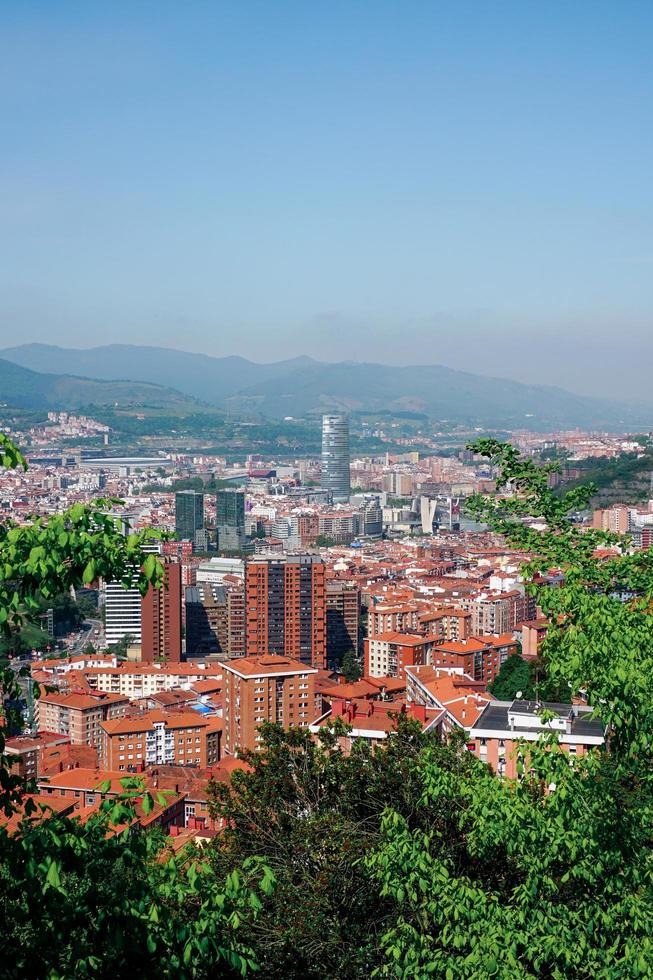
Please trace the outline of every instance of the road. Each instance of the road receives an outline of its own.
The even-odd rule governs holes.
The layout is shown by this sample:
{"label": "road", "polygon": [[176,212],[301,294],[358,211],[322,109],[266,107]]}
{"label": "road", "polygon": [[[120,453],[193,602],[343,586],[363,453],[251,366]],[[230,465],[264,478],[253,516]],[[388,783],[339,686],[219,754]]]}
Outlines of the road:
{"label": "road", "polygon": [[[101,649],[104,644],[103,624],[101,620],[97,619],[91,619],[83,621],[82,628],[69,651],[69,656],[75,656],[80,654],[90,641],[96,649]],[[95,638],[94,634],[97,629],[99,632],[99,636]]]}

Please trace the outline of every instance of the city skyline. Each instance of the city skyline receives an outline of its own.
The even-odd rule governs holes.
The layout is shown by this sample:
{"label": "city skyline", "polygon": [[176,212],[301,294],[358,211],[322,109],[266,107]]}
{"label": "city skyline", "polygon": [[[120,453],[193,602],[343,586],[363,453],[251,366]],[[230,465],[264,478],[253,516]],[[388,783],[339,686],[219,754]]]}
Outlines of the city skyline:
{"label": "city skyline", "polygon": [[[146,2],[125,19],[115,10],[84,9],[69,1],[53,9],[39,3],[4,13],[0,107],[6,140],[0,213],[5,231],[0,249],[0,342],[51,341],[75,346],[103,340],[179,346],[216,355],[240,353],[264,361],[302,353],[331,360],[336,339],[351,359],[408,365],[417,351],[430,362],[525,381],[559,384],[584,393],[640,397],[647,393],[653,309],[650,171],[653,145],[649,123],[652,96],[648,45],[653,19],[650,5],[552,4],[545,11],[512,2],[499,11],[410,4],[401,18],[392,4],[303,8],[292,3],[156,9]],[[612,365],[626,356],[630,369],[616,377]]]}

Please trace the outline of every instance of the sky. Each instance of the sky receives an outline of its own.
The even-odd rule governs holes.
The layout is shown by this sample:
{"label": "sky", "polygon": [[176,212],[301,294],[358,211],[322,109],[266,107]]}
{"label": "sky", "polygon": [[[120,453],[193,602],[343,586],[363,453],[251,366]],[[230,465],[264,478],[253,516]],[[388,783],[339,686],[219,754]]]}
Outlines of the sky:
{"label": "sky", "polygon": [[653,337],[653,4],[648,2],[408,0],[177,2],[25,2],[0,5],[0,347],[35,341],[85,347],[114,342],[151,344],[266,361],[305,353],[321,359],[407,364],[434,363],[527,381],[559,384],[581,393],[649,399]]}

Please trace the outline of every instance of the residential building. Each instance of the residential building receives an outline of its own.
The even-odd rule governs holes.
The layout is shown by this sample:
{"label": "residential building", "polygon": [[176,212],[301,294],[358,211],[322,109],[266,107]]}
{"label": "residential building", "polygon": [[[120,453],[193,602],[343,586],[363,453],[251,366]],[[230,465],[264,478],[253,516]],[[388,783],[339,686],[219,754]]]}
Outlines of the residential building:
{"label": "residential building", "polygon": [[350,495],[350,462],[349,439],[349,422],[346,415],[323,415],[322,423],[321,488],[331,491],[333,502],[348,502]]}
{"label": "residential building", "polygon": [[284,557],[261,556],[253,557],[247,564],[245,589],[246,611],[246,649],[248,655],[281,654],[314,667],[324,667],[326,663],[326,594],[324,561],[317,555],[288,555]]}
{"label": "residential building", "polygon": [[[605,744],[605,728],[601,721],[593,717],[594,709],[586,706],[521,700],[509,702],[491,702],[470,727],[468,748],[479,758],[490,765],[501,776],[517,778],[519,757],[526,758],[528,750],[528,743],[537,741],[541,736],[553,732],[557,734],[560,746],[572,758],[581,756]],[[541,716],[544,710],[554,715],[549,721],[542,721]]]}
{"label": "residential building", "polygon": [[470,630],[471,635],[503,634],[515,628],[518,623],[533,619],[536,614],[536,602],[534,598],[518,590],[507,592],[485,591],[460,598],[458,603],[461,608],[471,613]]}
{"label": "residential building", "polygon": [[12,775],[17,775],[24,779],[36,778],[42,770],[44,757],[50,748],[70,745],[70,739],[68,735],[61,735],[48,732],[43,732],[35,736],[21,735],[8,738],[5,743],[4,752],[9,757]]}
{"label": "residential building", "polygon": [[321,697],[315,690],[316,669],[285,656],[271,654],[259,656],[249,656],[224,663],[224,748],[227,753],[235,754],[239,750],[255,750],[260,747],[261,737],[258,727],[264,722],[276,723],[287,729],[292,726],[305,727],[321,713]]}
{"label": "residential building", "polygon": [[43,692],[36,702],[35,715],[38,731],[51,733],[69,738],[72,743],[95,746],[99,744],[101,723],[105,721],[124,717],[129,700],[126,696],[118,694],[93,692],[79,693],[74,691],[65,693],[55,692]]}
{"label": "residential building", "polygon": [[135,645],[141,645],[141,609],[142,597],[140,591],[136,588],[124,588],[121,583],[108,582],[105,587],[105,628],[106,644],[110,646],[121,641],[126,637],[130,637]]}
{"label": "residential building", "polygon": [[454,608],[445,608],[422,614],[418,617],[419,625],[426,635],[432,636],[440,640],[465,640],[471,635],[471,623],[472,617],[471,612]]}
{"label": "residential building", "polygon": [[165,764],[193,766],[201,768],[217,763],[220,758],[220,744],[222,729],[222,719],[203,717],[193,710],[172,711],[152,710],[139,715],[105,722],[101,725],[99,752],[100,763],[105,768],[117,771],[140,771],[146,766]]}
{"label": "residential building", "polygon": [[91,690],[114,693],[127,696],[129,700],[135,700],[175,688],[188,689],[199,681],[210,679],[218,679],[222,677],[222,666],[199,663],[158,663],[148,664],[127,662],[114,668],[109,667],[91,668],[83,671],[83,675]]}
{"label": "residential building", "polygon": [[327,664],[334,669],[340,665],[343,656],[348,650],[358,653],[359,637],[359,620],[361,604],[360,591],[356,584],[338,580],[327,580],[325,596],[326,612],[326,626]]}
{"label": "residential building", "polygon": [[441,725],[442,734],[449,734],[457,728],[468,729],[475,723],[489,704],[494,702],[493,697],[485,691],[486,685],[482,682],[476,681],[459,667],[436,667],[428,665],[415,665],[406,667],[406,695],[410,703],[419,705],[444,712]]}
{"label": "residential building", "polygon": [[405,667],[417,664],[426,664],[430,662],[433,640],[420,635],[390,632],[368,637],[364,644],[364,677],[375,677],[403,678]]}
{"label": "residential building", "polygon": [[359,532],[359,520],[357,514],[345,510],[321,513],[318,516],[319,535],[333,542],[344,544],[350,543]]}
{"label": "residential building", "polygon": [[354,740],[363,739],[369,744],[375,746],[386,740],[397,728],[398,717],[402,715],[413,721],[419,722],[423,732],[438,733],[443,716],[443,710],[426,708],[421,705],[407,703],[354,699],[333,699],[325,712],[310,725],[311,732],[317,735],[325,725],[336,718],[340,718],[350,727],[350,731],[338,738],[339,745],[346,755],[350,753]]}
{"label": "residential building", "polygon": [[166,562],[164,566],[164,581],[160,588],[149,587],[142,599],[141,610],[141,660],[146,663],[161,660],[181,662],[181,565],[176,562]]}
{"label": "residential building", "polygon": [[593,515],[592,524],[593,528],[611,532],[617,534],[627,534],[631,529],[631,508],[624,504],[615,504],[609,508],[594,510]]}
{"label": "residential building", "polygon": [[473,636],[463,640],[454,640],[434,645],[432,652],[432,664],[437,667],[456,667],[475,680],[490,684],[496,677],[506,659],[511,655],[518,652],[518,644],[511,631],[500,636]]}
{"label": "residential building", "polygon": [[191,658],[217,654],[222,655],[225,659],[245,655],[245,601],[243,588],[231,588],[215,585],[199,585],[185,590],[186,628],[186,656]]}

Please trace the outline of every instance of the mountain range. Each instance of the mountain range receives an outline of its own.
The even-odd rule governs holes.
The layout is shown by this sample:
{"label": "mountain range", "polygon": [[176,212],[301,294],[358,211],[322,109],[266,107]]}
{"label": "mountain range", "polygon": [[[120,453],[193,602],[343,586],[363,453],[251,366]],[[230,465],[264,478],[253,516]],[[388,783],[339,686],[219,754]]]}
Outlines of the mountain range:
{"label": "mountain range", "polygon": [[0,399],[14,405],[21,383],[9,368],[19,366],[33,373],[23,378],[23,399],[36,398],[33,408],[45,404],[63,408],[76,408],[88,403],[105,404],[130,398],[133,403],[152,398],[174,403],[175,398],[196,400],[236,414],[274,418],[301,417],[331,410],[360,412],[399,411],[421,412],[432,418],[478,425],[550,429],[565,426],[630,429],[653,426],[653,406],[584,397],[554,386],[527,384],[450,369],[440,365],[419,365],[403,367],[353,362],[323,363],[304,356],[271,363],[258,363],[238,356],[216,357],[166,348],[117,344],[85,349],[64,348],[53,345],[27,344],[0,350]]}

